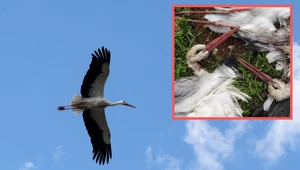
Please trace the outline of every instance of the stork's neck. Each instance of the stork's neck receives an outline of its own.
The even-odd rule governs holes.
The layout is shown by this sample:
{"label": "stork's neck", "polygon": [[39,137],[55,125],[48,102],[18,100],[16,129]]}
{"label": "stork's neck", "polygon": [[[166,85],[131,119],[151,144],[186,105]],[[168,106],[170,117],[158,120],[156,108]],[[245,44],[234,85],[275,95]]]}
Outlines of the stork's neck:
{"label": "stork's neck", "polygon": [[113,102],[109,102],[110,104],[110,106],[114,106],[123,104],[123,103],[122,99],[121,101]]}
{"label": "stork's neck", "polygon": [[233,70],[227,66],[223,64],[217,69],[213,71],[215,72],[213,72],[214,74],[222,76],[227,78],[228,79],[236,76]]}

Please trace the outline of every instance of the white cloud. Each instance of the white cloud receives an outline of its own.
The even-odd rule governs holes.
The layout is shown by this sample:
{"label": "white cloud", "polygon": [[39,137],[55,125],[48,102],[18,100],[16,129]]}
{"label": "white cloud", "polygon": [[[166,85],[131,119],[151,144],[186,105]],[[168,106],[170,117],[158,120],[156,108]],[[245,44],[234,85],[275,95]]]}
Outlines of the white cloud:
{"label": "white cloud", "polygon": [[300,71],[299,73],[300,67],[300,45],[296,42],[294,42],[293,47],[293,66],[294,74],[295,78],[300,79]]}
{"label": "white cloud", "polygon": [[31,170],[36,168],[34,164],[30,161],[28,161],[24,163],[21,168],[18,169],[20,170]]}
{"label": "white cloud", "polygon": [[293,120],[281,121],[275,121],[271,123],[270,127],[267,131],[265,137],[256,141],[255,153],[261,158],[267,161],[267,164],[273,163],[286,153],[286,150],[289,149],[293,151],[296,147],[297,143],[296,141],[300,139],[300,115],[298,114],[300,110],[300,105],[295,101],[300,101],[300,91],[298,90],[300,86],[300,74],[299,70],[300,66],[300,46],[298,43],[294,43],[293,48],[293,66],[294,70],[293,89]]}
{"label": "white cloud", "polygon": [[222,161],[229,157],[233,153],[235,149],[235,142],[237,138],[242,136],[247,129],[247,121],[232,121],[232,126],[223,133],[219,131],[216,127],[211,126],[207,121],[188,121],[186,125],[186,131],[187,129],[185,140],[188,144],[192,145],[194,152],[196,156],[196,165],[195,169],[214,170],[222,170],[223,168]]}
{"label": "white cloud", "polygon": [[[232,125],[231,127],[224,131],[215,127],[207,121],[187,121],[186,126],[186,134],[184,140],[193,147],[193,149],[195,156],[195,165],[191,169],[196,170],[200,169],[207,170],[223,170],[225,161],[229,161],[235,153],[242,151],[242,154],[249,154],[248,150],[240,150],[240,148],[236,149],[235,146],[237,139],[241,137],[248,132],[250,123],[247,121],[229,121]],[[300,138],[300,113],[300,104],[296,101],[300,101],[300,90],[296,90],[300,88],[300,46],[298,43],[294,43],[293,48],[293,66],[294,70],[293,91],[293,120],[271,121],[263,121],[266,131],[263,132],[259,129],[253,133],[264,137],[257,140],[253,143],[245,143],[249,148],[254,150],[254,154],[260,159],[264,160],[264,163],[269,164],[269,165],[275,162],[279,159],[288,151],[293,151],[300,146],[299,144]],[[157,155],[155,161],[155,162],[161,164],[166,162],[167,159],[171,163],[172,157],[167,158],[167,156]],[[153,161],[155,157],[152,154],[152,148],[148,147],[145,154],[149,161]],[[182,167],[182,161],[177,163],[178,159],[174,159],[174,165],[176,165],[174,169],[179,170],[181,166],[182,169],[190,169],[186,166]]]}
{"label": "white cloud", "polygon": [[149,162],[150,161],[153,159],[152,152],[152,148],[149,146],[148,146],[145,152],[145,155]]}
{"label": "white cloud", "polygon": [[[145,155],[150,167],[150,164],[155,164],[164,166],[164,170],[180,170],[181,164],[183,163],[182,160],[179,160],[171,156],[164,154],[159,154],[153,155],[152,150],[153,149],[149,146],[148,146],[145,152]],[[149,167],[148,168],[149,170]]]}
{"label": "white cloud", "polygon": [[63,147],[64,146],[60,145],[56,147],[54,151],[53,158],[55,162],[56,162],[60,161],[61,157],[67,153],[65,151],[64,153]]}

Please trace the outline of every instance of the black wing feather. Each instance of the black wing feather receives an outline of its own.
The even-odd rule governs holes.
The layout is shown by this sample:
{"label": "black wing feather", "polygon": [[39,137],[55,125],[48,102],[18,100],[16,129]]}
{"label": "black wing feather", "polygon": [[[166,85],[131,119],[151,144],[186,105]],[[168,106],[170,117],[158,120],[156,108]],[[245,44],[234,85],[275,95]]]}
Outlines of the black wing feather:
{"label": "black wing feather", "polygon": [[[106,144],[103,139],[103,130],[102,130],[98,127],[96,122],[94,120],[91,115],[91,111],[90,109],[83,111],[83,117],[86,128],[91,139],[91,142],[93,147],[93,151],[94,155],[93,156],[93,160],[97,159],[96,160],[96,164],[97,163],[105,165],[105,160],[108,165],[109,161],[112,157],[112,153],[111,144]],[[110,135],[109,133],[109,137],[110,139]]]}
{"label": "black wing feather", "polygon": [[98,50],[99,51],[93,51],[95,52],[91,54],[92,56],[92,60],[90,64],[89,69],[86,74],[83,80],[83,81],[81,88],[81,95],[86,98],[90,97],[89,94],[89,90],[96,79],[98,75],[102,73],[102,66],[105,62],[106,63],[110,64],[111,55],[109,50],[105,48],[102,45],[102,49],[101,51],[99,47]]}
{"label": "black wing feather", "polygon": [[255,110],[252,116],[253,117],[289,117],[290,115],[290,97],[279,102],[273,101],[273,102],[270,107],[268,111],[264,111],[263,108],[263,102],[260,107]]}

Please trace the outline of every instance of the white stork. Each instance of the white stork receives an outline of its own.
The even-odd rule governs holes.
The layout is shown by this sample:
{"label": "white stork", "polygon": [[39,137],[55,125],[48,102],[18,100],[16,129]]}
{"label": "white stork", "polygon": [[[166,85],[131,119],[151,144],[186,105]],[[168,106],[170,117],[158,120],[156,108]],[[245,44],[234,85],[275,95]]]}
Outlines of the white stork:
{"label": "white stork", "polygon": [[105,111],[104,109],[108,106],[122,105],[129,106],[134,108],[136,107],[129,104],[122,100],[115,102],[110,102],[106,100],[103,96],[105,83],[109,74],[109,68],[111,56],[110,51],[103,47],[102,48],[102,52],[98,47],[98,51],[94,51],[94,55],[92,52],[92,60],[89,69],[84,77],[83,82],[81,88],[81,95],[75,94],[71,101],[71,105],[67,106],[59,106],[58,111],[70,109],[78,115],[83,111],[83,119],[88,133],[90,137],[93,148],[93,160],[96,159],[96,163],[103,164],[104,166],[105,160],[108,165],[110,159],[112,158],[112,154],[110,137],[111,137],[109,128],[107,122],[106,123]]}
{"label": "white stork", "polygon": [[208,44],[207,45],[199,44],[195,45],[187,52],[186,56],[188,65],[194,72],[195,76],[181,78],[175,81],[174,85],[175,87],[175,116],[178,117],[242,117],[243,110],[242,110],[237,101],[239,99],[247,102],[251,97],[241,91],[232,85],[234,77],[238,77],[243,79],[239,71],[236,59],[232,57],[226,57],[220,66],[210,73],[200,67],[199,61],[205,59],[213,49],[230,37],[224,34]]}

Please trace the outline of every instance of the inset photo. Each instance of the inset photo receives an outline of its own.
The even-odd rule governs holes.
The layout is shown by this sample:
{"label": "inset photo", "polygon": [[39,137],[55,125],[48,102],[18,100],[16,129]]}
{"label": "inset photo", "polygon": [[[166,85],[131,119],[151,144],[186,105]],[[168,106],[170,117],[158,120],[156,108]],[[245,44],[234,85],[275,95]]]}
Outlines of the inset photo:
{"label": "inset photo", "polygon": [[292,120],[292,80],[293,76],[292,67],[292,5],[230,5],[173,5],[172,14],[172,63],[173,65],[172,96],[173,107],[172,120],[195,120],[199,119],[216,120]]}

